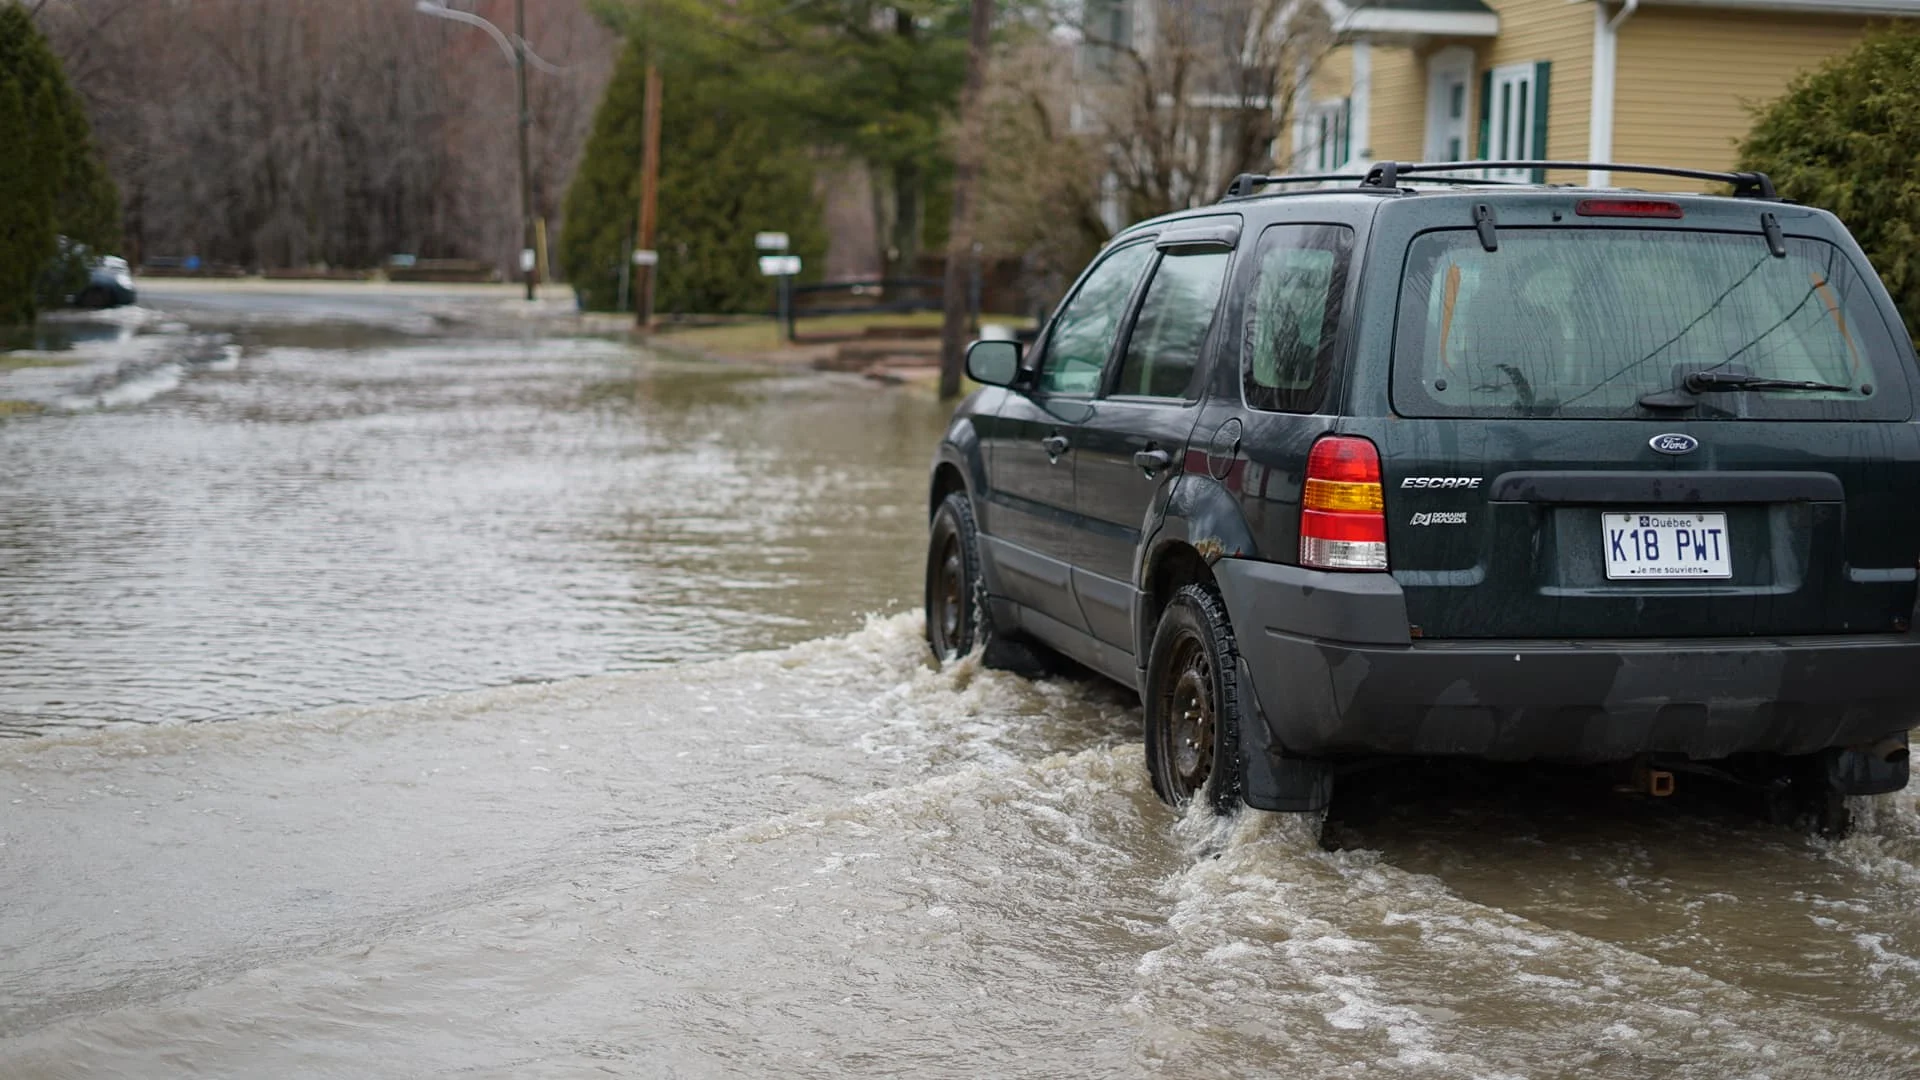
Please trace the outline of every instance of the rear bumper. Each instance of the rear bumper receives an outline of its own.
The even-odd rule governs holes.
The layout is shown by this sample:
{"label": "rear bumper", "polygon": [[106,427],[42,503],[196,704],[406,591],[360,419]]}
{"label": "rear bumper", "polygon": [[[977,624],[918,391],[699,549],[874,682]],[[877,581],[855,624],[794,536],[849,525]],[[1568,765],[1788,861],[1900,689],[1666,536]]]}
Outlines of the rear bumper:
{"label": "rear bumper", "polygon": [[1316,756],[1375,754],[1462,755],[1496,760],[1617,761],[1648,753],[1708,760],[1749,752],[1799,754],[1865,742],[1920,725],[1920,634],[1793,638],[1463,641],[1411,641],[1403,601],[1390,576],[1324,573],[1244,560],[1222,560],[1214,567],[1265,723],[1242,735],[1248,752]]}

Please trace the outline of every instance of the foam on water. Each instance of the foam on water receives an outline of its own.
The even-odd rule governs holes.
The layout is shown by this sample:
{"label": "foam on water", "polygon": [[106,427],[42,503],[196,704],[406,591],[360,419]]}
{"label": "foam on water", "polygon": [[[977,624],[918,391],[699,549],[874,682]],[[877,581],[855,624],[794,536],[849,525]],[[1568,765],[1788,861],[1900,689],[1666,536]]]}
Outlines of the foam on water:
{"label": "foam on water", "polygon": [[1853,832],[1831,848],[1832,856],[1841,863],[1857,871],[1910,888],[1920,887],[1920,794],[1910,789],[1899,793],[1849,800],[1855,821]]}
{"label": "foam on water", "polygon": [[49,354],[22,353],[29,357],[42,357],[55,363],[9,373],[4,385],[7,397],[34,402],[64,413],[129,408],[145,404],[178,388],[184,378],[193,370],[233,371],[241,353],[226,334],[192,334],[185,325],[166,319],[161,312],[143,308],[120,308],[101,311],[52,313],[49,321],[59,324],[113,328],[106,336],[78,340],[67,350]]}
{"label": "foam on water", "polygon": [[64,395],[54,401],[54,407],[71,412],[129,407],[143,404],[178,387],[184,375],[184,367],[178,363],[163,362],[150,365],[122,368],[106,386],[85,393]]}
{"label": "foam on water", "polygon": [[[605,1063],[657,1073],[1000,1075],[1258,1075],[1476,1077],[1900,1077],[1920,1063],[1906,1031],[1727,981],[1690,966],[1467,897],[1442,874],[1407,871],[1387,849],[1324,852],[1304,815],[1168,813],[1147,785],[1133,702],[1097,685],[1015,679],[966,659],[935,668],[926,658],[917,614],[873,618],[852,634],[704,664],[298,714],[276,721],[96,735],[0,758],[0,771],[35,758],[33,806],[67,805],[67,777],[125,800],[187,761],[235,826],[352,778],[361,814],[420,823],[460,816],[549,853],[490,887],[365,923],[302,948],[260,957],[167,993],[0,1041],[0,1073],[38,1076],[136,1074],[158,1039],[173,1039],[183,1068],[213,1074],[414,1071],[421,1067],[557,1077]],[[1871,924],[1880,905],[1830,895],[1826,939],[1859,951],[1894,989],[1915,983],[1898,932]],[[1909,808],[1895,808],[1858,839],[1910,836]],[[451,883],[460,863],[417,858],[413,874]],[[1655,897],[1659,844],[1634,842]],[[1470,817],[1444,841],[1471,852],[1480,831]],[[165,835],[166,802],[153,802],[146,836]],[[1610,852],[1576,863],[1610,875]],[[277,842],[328,843],[324,828]]]}

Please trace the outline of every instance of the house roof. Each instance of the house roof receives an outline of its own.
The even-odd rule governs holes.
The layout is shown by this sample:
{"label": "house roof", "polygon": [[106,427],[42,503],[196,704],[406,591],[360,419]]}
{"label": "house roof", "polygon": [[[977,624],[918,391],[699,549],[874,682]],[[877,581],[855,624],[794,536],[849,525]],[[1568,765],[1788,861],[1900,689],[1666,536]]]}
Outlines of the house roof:
{"label": "house roof", "polygon": [[1481,0],[1364,0],[1364,2],[1351,4],[1349,6],[1379,10],[1383,9],[1428,12],[1449,12],[1488,13],[1492,10]]}
{"label": "house roof", "polygon": [[1499,30],[1499,16],[1481,0],[1322,0],[1338,29],[1344,32],[1482,37],[1495,36]]}

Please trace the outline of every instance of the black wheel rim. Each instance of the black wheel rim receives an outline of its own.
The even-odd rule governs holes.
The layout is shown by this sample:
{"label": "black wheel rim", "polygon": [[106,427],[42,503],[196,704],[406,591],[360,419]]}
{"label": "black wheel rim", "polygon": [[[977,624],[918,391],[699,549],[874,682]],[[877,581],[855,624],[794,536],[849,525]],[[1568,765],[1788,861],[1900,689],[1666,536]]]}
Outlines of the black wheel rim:
{"label": "black wheel rim", "polygon": [[1166,771],[1169,790],[1177,802],[1184,803],[1205,786],[1213,767],[1216,714],[1211,663],[1203,643],[1192,633],[1182,634],[1169,653],[1160,701],[1160,757]]}
{"label": "black wheel rim", "polygon": [[941,651],[948,656],[957,653],[964,626],[965,580],[964,561],[957,536],[949,536],[940,551],[933,591],[935,624]]}

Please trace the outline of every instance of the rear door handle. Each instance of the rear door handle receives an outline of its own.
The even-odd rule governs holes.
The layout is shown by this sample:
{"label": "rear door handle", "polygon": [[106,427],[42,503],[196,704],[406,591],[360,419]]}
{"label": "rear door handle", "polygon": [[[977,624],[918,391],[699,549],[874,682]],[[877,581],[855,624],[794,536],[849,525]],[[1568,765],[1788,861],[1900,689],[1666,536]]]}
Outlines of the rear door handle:
{"label": "rear door handle", "polygon": [[1066,437],[1059,435],[1054,435],[1041,440],[1041,446],[1050,459],[1056,459],[1065,453],[1070,445]]}
{"label": "rear door handle", "polygon": [[1159,472],[1169,467],[1171,463],[1171,457],[1165,450],[1151,449],[1133,453],[1133,463],[1142,470],[1145,475],[1150,478]]}

